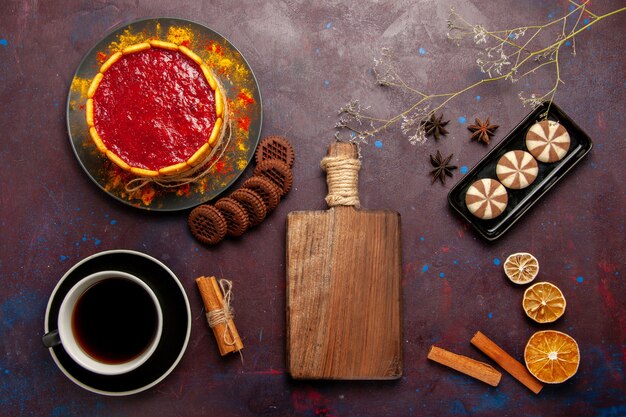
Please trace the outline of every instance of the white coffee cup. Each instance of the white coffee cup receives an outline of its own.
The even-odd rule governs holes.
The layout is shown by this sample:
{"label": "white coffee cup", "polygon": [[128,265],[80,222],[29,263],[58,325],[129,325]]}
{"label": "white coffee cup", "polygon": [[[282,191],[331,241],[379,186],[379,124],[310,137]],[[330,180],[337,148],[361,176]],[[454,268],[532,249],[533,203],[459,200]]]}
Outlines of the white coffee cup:
{"label": "white coffee cup", "polygon": [[[70,289],[64,297],[59,310],[57,321],[58,329],[51,331],[42,337],[44,345],[50,348],[60,344],[70,357],[82,367],[92,372],[104,375],[117,375],[129,372],[137,368],[147,361],[155,351],[162,336],[163,322],[163,316],[159,301],[152,289],[144,281],[133,275],[120,271],[101,271],[82,278]],[[73,324],[77,304],[86,291],[102,281],[116,279],[128,280],[142,288],[153,302],[156,314],[156,324],[153,335],[149,343],[135,356],[126,361],[113,363],[99,359],[91,355],[82,347]],[[117,308],[113,298],[110,302],[110,308]],[[108,314],[104,310],[102,314]]]}

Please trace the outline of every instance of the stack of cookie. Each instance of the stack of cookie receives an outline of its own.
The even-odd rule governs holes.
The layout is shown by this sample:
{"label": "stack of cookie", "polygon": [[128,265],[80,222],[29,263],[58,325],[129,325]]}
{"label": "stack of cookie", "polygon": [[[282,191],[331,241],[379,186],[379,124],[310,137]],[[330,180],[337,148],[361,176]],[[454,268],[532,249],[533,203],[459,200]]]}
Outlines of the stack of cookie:
{"label": "stack of cookie", "polygon": [[292,169],[295,158],[294,150],[288,140],[280,136],[268,136],[261,140],[255,154],[256,165],[253,176],[245,181],[241,187],[228,196],[220,199],[212,205],[207,204],[196,207],[190,214],[188,221],[191,232],[196,239],[205,244],[212,245],[219,243],[227,235],[235,237],[240,236],[249,228],[260,224],[270,212],[276,208],[282,197],[290,191],[293,183],[293,176]]}

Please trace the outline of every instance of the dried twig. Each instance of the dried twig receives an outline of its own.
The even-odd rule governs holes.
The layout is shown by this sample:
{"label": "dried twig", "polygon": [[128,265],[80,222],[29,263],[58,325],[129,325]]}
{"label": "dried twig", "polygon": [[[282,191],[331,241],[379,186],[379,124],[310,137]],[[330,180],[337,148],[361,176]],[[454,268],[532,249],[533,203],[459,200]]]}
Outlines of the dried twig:
{"label": "dried twig", "polygon": [[[508,80],[514,83],[537,72],[541,68],[554,66],[554,83],[551,89],[542,93],[531,93],[528,97],[524,91],[519,92],[519,97],[524,105],[537,106],[544,102],[552,103],[559,86],[563,82],[560,69],[561,50],[563,46],[572,46],[572,55],[576,54],[575,37],[583,31],[606,18],[626,11],[626,6],[601,15],[596,15],[587,8],[587,1],[580,3],[574,0],[568,0],[571,4],[569,12],[561,17],[542,25],[532,25],[502,30],[490,31],[478,24],[474,25],[467,21],[452,8],[447,23],[449,29],[447,37],[458,44],[466,38],[471,38],[474,44],[483,46],[483,50],[479,53],[476,63],[486,77],[457,91],[431,94],[407,84],[396,70],[391,51],[384,47],[380,58],[375,59],[373,70],[377,84],[384,87],[397,88],[416,97],[413,103],[403,111],[387,119],[372,116],[367,112],[369,108],[362,106],[359,100],[354,99],[338,110],[338,116],[336,138],[348,131],[351,141],[364,142],[399,122],[402,132],[412,144],[420,144],[426,140],[424,125],[428,119],[453,99],[483,84],[503,80]],[[555,41],[548,45],[540,42],[540,34],[556,32]]]}

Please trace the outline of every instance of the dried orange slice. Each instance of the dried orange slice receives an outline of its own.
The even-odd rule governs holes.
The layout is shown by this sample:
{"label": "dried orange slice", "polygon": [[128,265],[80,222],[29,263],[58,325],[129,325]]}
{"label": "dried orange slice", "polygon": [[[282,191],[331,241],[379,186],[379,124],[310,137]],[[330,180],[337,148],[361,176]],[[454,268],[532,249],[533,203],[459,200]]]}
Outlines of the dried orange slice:
{"label": "dried orange slice", "polygon": [[580,360],[580,352],[577,342],[570,336],[562,332],[550,330],[536,332],[531,337],[526,346],[524,353],[524,357],[527,368],[537,379],[545,383],[554,384],[563,382],[570,378],[577,372]]}
{"label": "dried orange slice", "polygon": [[539,282],[531,286],[525,291],[523,299],[523,307],[528,317],[539,323],[551,323],[558,319],[564,313],[566,306],[566,301],[560,289],[552,283],[546,282]]}
{"label": "dried orange slice", "polygon": [[504,271],[508,278],[513,282],[517,284],[526,284],[534,280],[538,273],[539,269],[539,265],[537,259],[529,253],[522,252],[512,254],[507,258],[503,265]]}

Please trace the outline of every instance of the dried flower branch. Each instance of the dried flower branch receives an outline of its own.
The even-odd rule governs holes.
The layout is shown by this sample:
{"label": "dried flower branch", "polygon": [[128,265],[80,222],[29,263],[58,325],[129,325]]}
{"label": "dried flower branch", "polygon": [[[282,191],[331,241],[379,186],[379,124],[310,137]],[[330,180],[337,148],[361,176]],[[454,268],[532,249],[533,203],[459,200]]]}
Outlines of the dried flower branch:
{"label": "dried flower branch", "polygon": [[[387,119],[374,117],[367,114],[368,107],[362,107],[358,100],[352,100],[339,110],[336,137],[340,136],[342,132],[349,132],[350,140],[362,142],[398,123],[402,132],[412,144],[422,143],[426,140],[425,123],[454,98],[483,84],[503,80],[508,80],[514,83],[537,72],[540,68],[554,66],[554,83],[551,89],[542,93],[532,93],[528,96],[522,90],[518,95],[524,106],[529,105],[534,107],[544,102],[552,103],[558,88],[561,83],[560,58],[562,46],[572,46],[572,55],[576,54],[575,37],[586,29],[606,18],[626,11],[626,6],[601,15],[594,14],[587,7],[587,1],[580,3],[574,0],[568,0],[571,4],[569,12],[561,17],[542,25],[532,25],[502,30],[491,31],[478,24],[472,24],[467,21],[452,8],[447,22],[448,30],[447,37],[458,45],[466,38],[470,38],[474,44],[482,47],[475,62],[486,77],[455,92],[431,94],[408,85],[397,72],[391,51],[387,48],[383,48],[380,58],[375,59],[373,71],[378,86],[396,88],[415,96],[414,102],[405,110]],[[546,45],[539,35],[546,33],[554,38],[553,43]]]}

